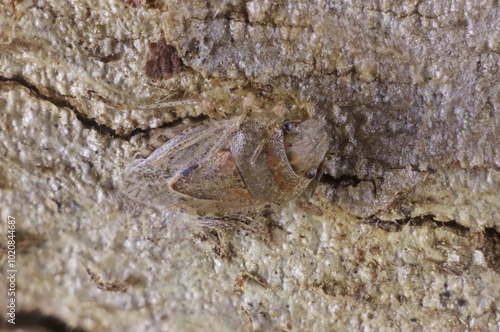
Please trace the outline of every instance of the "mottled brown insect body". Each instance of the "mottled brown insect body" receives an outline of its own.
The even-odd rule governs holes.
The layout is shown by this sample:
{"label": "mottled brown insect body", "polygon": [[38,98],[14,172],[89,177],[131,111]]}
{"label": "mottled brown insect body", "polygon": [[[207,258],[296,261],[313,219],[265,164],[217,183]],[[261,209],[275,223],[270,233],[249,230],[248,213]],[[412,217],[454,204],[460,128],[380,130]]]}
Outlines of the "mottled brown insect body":
{"label": "mottled brown insect body", "polygon": [[218,121],[207,120],[188,129],[167,142],[146,159],[137,161],[127,170],[124,191],[129,197],[146,204],[158,206],[177,206],[190,213],[221,215],[243,209],[254,208],[268,204],[281,204],[290,200],[304,191],[315,177],[320,175],[319,169],[328,147],[328,136],[318,121],[310,119],[300,123],[279,121],[274,114],[253,113],[248,115]]}

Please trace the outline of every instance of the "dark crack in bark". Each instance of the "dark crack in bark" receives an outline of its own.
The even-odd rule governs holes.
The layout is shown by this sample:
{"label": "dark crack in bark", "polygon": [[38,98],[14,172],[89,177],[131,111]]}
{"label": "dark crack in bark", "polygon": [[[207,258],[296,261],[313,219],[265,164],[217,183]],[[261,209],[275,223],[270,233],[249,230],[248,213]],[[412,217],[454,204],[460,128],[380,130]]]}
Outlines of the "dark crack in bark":
{"label": "dark crack in bark", "polygon": [[29,82],[24,78],[20,76],[15,76],[11,78],[1,77],[0,75],[0,82],[12,82],[20,85],[28,89],[30,93],[34,95],[37,98],[48,102],[59,108],[68,108],[73,112],[78,120],[82,123],[85,128],[98,131],[100,133],[109,135],[115,138],[128,139],[130,135],[118,135],[115,130],[105,125],[98,123],[95,119],[87,117],[81,112],[65,98],[56,91],[52,90],[49,95],[42,93],[38,87]]}
{"label": "dark crack in bark", "polygon": [[56,316],[47,315],[38,310],[26,311],[20,311],[16,313],[15,325],[8,322],[2,318],[0,322],[0,327],[3,330],[12,331],[22,329],[31,331],[68,332],[85,332],[84,328],[77,327],[73,327]]}
{"label": "dark crack in bark", "polygon": [[[137,128],[131,131],[127,134],[118,134],[116,130],[106,125],[100,123],[93,118],[89,118],[57,91],[52,90],[48,93],[42,93],[38,87],[28,81],[24,77],[16,76],[9,78],[0,76],[0,82],[10,82],[25,87],[33,95],[37,98],[48,102],[59,108],[67,108],[71,110],[75,116],[82,124],[87,129],[96,131],[101,134],[108,135],[117,139],[129,140],[136,135],[147,134],[153,129],[157,129],[175,127],[185,120],[184,118],[180,118],[172,122],[169,122],[155,128],[146,128],[148,129]],[[193,117],[194,122],[198,122],[206,118],[205,116],[201,116],[197,117]]]}
{"label": "dark crack in bark", "polygon": [[396,232],[400,231],[404,226],[409,225],[416,227],[420,227],[426,225],[432,225],[433,228],[438,227],[444,227],[448,229],[452,230],[459,235],[463,236],[471,232],[470,228],[461,225],[455,221],[442,222],[442,221],[435,220],[435,215],[429,214],[415,217],[409,217],[401,219],[397,219],[388,221],[382,220],[374,216],[372,216],[367,219],[367,223],[371,224],[375,226],[380,229],[384,230],[388,232]]}

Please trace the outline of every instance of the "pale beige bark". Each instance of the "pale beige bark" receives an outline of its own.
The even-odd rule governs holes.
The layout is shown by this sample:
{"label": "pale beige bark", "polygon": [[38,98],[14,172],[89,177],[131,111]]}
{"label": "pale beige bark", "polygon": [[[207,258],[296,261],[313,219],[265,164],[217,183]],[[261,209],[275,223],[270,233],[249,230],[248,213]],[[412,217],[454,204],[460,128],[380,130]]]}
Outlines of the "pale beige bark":
{"label": "pale beige bark", "polygon": [[[349,1],[163,1],[3,1],[0,5],[0,233],[5,241],[7,216],[16,217],[17,305],[19,324],[31,320],[33,311],[60,319],[64,324],[90,331],[188,331],[281,330],[304,331],[356,330],[465,330],[498,331],[500,295],[500,106],[498,5],[496,1],[387,1],[383,2]],[[120,195],[123,171],[136,152],[144,148],[153,129],[183,117],[231,115],[255,105],[267,110],[278,103],[304,110],[322,121],[332,137],[326,172],[312,201],[324,214],[315,217],[293,202],[275,211],[276,227],[270,244],[242,232],[226,234],[231,258],[221,259],[190,225],[193,217],[172,211],[134,204]],[[3,271],[8,260],[4,241],[0,258]],[[6,282],[1,282],[0,293],[4,299]]]}

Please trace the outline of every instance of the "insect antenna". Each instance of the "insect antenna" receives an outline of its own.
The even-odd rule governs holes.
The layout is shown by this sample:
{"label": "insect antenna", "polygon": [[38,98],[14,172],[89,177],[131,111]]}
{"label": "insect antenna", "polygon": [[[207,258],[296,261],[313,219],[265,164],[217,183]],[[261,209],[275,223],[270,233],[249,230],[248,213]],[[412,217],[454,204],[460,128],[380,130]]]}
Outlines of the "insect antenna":
{"label": "insect antenna", "polygon": [[197,97],[192,98],[178,99],[173,100],[168,97],[165,97],[157,100],[140,102],[138,103],[116,103],[104,97],[99,95],[94,91],[90,91],[89,94],[91,97],[96,99],[111,107],[117,108],[123,110],[152,110],[157,109],[172,108],[182,106],[210,104],[209,102],[204,99],[196,98]]}

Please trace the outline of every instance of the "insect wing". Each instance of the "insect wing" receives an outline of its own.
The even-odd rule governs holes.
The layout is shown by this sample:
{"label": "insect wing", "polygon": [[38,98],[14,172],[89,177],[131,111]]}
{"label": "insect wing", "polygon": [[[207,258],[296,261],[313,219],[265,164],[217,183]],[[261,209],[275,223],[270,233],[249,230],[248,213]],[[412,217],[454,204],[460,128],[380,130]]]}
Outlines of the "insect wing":
{"label": "insect wing", "polygon": [[151,163],[168,173],[173,174],[186,169],[200,162],[217,151],[228,147],[237,127],[238,118],[234,118],[217,121],[209,120],[200,123],[188,129],[170,140],[151,154],[147,159]]}
{"label": "insect wing", "polygon": [[126,171],[123,193],[133,199],[149,205],[169,206],[176,203],[182,195],[170,189],[170,182],[175,175],[196,167],[206,159],[212,156],[216,152],[229,146],[238,126],[238,118],[216,121],[208,120],[198,124],[177,135],[155,151],[148,158],[132,164]]}
{"label": "insect wing", "polygon": [[229,203],[234,202],[247,202],[252,201],[253,197],[248,190],[238,170],[234,159],[229,150],[221,150],[216,152],[198,165],[180,173],[171,181],[171,189],[194,198],[208,200],[224,201]]}
{"label": "insect wing", "polygon": [[150,205],[172,205],[179,199],[173,195],[169,195],[168,190],[168,183],[170,175],[164,172],[146,159],[130,165],[126,171],[124,182],[124,187],[122,192],[134,200]]}

